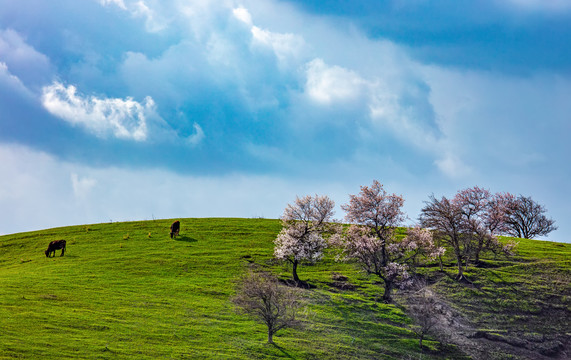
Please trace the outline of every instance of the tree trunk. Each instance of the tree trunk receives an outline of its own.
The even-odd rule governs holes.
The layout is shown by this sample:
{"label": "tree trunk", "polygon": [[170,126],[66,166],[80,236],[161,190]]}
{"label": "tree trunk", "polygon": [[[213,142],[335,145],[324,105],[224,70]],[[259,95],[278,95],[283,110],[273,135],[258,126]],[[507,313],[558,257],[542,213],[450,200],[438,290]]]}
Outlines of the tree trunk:
{"label": "tree trunk", "polygon": [[268,344],[273,344],[273,332],[272,334],[271,330],[268,330]]}
{"label": "tree trunk", "polygon": [[392,282],[385,279],[384,281],[385,285],[383,297],[383,302],[388,303],[390,303],[392,299],[391,294],[393,284]]}
{"label": "tree trunk", "polygon": [[439,259],[440,271],[444,271],[443,269],[443,265],[442,256],[439,256],[438,259]]}
{"label": "tree trunk", "polygon": [[422,346],[423,338],[423,334],[421,334],[419,340],[419,345],[422,352],[423,344]]}
{"label": "tree trunk", "polygon": [[458,273],[456,277],[456,280],[459,281],[468,281],[467,279],[464,275],[464,269],[461,258],[458,258],[458,265],[457,263],[458,269]]}
{"label": "tree trunk", "polygon": [[294,260],[292,264],[293,264],[292,274],[293,276],[293,280],[297,283],[299,283],[300,280],[298,276],[297,271],[298,261],[296,260]]}

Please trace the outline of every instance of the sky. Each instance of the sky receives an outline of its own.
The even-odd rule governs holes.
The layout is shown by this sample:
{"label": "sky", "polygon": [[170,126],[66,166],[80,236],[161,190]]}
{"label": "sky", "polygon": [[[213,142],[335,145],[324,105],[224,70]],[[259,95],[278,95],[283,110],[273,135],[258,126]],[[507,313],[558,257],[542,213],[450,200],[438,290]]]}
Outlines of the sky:
{"label": "sky", "polygon": [[410,0],[363,1],[331,0],[0,0],[0,235],[77,224],[169,218],[205,217],[279,218],[287,204],[304,195],[327,195],[336,202],[336,219],[345,217],[340,206],[376,178],[388,192],[404,196],[408,224],[414,224],[430,195],[451,197],[459,190],[473,186],[528,196],[544,206],[559,228],[544,239],[570,243],[571,153],[571,1],[563,0]]}

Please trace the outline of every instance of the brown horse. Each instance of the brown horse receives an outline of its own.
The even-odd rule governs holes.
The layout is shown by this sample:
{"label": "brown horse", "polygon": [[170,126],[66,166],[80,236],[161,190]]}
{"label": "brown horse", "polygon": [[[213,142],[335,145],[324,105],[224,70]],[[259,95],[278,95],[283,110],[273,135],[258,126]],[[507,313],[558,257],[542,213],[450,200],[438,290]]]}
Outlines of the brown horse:
{"label": "brown horse", "polygon": [[180,221],[176,220],[178,221],[173,222],[171,226],[170,227],[170,237],[173,238],[175,238],[178,234],[179,236],[180,226]]}
{"label": "brown horse", "polygon": [[52,253],[54,257],[55,255],[55,251],[61,249],[61,255],[59,256],[64,256],[64,253],[66,249],[66,240],[57,240],[49,243],[48,248],[45,252],[46,257],[50,257]]}

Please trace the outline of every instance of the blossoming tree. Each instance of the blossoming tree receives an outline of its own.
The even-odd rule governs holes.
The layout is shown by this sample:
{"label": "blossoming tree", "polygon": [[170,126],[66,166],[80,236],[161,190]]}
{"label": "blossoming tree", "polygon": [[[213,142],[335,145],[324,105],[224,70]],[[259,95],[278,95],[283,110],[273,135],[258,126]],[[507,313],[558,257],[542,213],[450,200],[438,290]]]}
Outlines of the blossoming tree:
{"label": "blossoming tree", "polygon": [[493,194],[488,190],[474,186],[474,187],[461,190],[456,194],[454,200],[461,210],[462,216],[462,225],[463,231],[470,241],[469,256],[466,260],[473,259],[475,264],[480,263],[480,253],[488,251],[495,253],[503,252],[510,255],[514,243],[503,245],[498,241],[497,236],[501,233],[506,231],[507,227],[507,216],[506,211],[508,204],[508,199],[512,198],[512,194]]}
{"label": "blossoming tree", "polygon": [[398,240],[395,234],[395,228],[405,220],[405,214],[401,209],[405,200],[400,196],[387,193],[379,182],[375,180],[371,187],[362,186],[359,195],[350,195],[350,202],[341,208],[346,211],[346,220],[352,223],[343,237],[336,238],[337,244],[342,250],[342,255],[345,259],[356,261],[367,273],[377,275],[384,283],[383,301],[390,302],[392,290],[397,286],[407,284],[410,280],[410,272],[420,256],[436,257],[445,250],[435,246],[430,231],[419,229],[412,229],[404,239]]}
{"label": "blossoming tree", "polygon": [[499,194],[491,194],[488,190],[476,187],[464,189],[457,192],[454,198],[448,199],[443,196],[440,200],[431,195],[425,206],[421,211],[420,220],[422,226],[433,229],[438,239],[451,247],[456,258],[458,270],[457,280],[467,280],[463,273],[471,260],[478,264],[480,260],[480,254],[485,251],[500,252],[511,254],[515,243],[510,243],[503,245],[497,240],[497,235],[505,230],[505,195]]}
{"label": "blossoming tree", "polygon": [[301,198],[297,197],[294,204],[288,204],[282,217],[283,228],[275,240],[274,256],[278,259],[287,261],[292,264],[292,272],[293,280],[299,284],[300,280],[297,273],[297,269],[299,264],[304,261],[311,262],[317,261],[322,257],[323,251],[327,246],[327,241],[323,238],[323,234],[331,230],[331,226],[330,222],[334,212],[334,202],[326,196],[317,196],[313,197],[309,195]]}

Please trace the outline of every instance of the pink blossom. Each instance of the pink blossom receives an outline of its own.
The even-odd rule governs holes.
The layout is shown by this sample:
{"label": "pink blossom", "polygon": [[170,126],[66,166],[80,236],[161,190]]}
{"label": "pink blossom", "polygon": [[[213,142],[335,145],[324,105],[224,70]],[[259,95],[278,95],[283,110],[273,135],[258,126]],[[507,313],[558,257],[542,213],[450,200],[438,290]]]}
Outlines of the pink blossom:
{"label": "pink blossom", "polygon": [[412,280],[410,274],[419,256],[433,256],[444,251],[444,249],[435,247],[432,239],[432,235],[428,230],[413,229],[405,239],[399,241],[395,235],[395,227],[400,225],[406,217],[402,209],[405,200],[400,196],[394,194],[390,195],[385,191],[380,183],[375,180],[371,187],[362,186],[359,195],[350,195],[350,203],[341,207],[347,214],[345,219],[353,224],[347,229],[343,238],[338,240],[338,245],[342,248],[343,259],[355,261],[368,273],[377,275],[385,283],[384,301],[390,301],[391,291],[394,287],[407,286]]}

